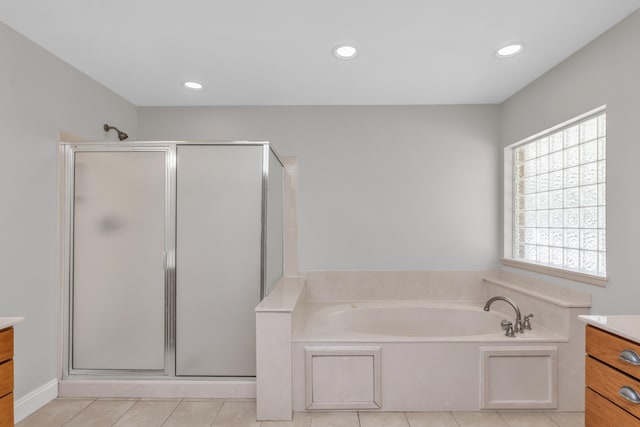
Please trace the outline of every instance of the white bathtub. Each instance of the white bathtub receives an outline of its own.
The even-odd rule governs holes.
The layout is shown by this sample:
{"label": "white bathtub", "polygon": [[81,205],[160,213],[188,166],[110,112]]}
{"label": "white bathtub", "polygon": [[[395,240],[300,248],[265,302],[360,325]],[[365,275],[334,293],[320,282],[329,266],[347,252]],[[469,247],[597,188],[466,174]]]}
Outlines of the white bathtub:
{"label": "white bathtub", "polygon": [[[575,316],[589,312],[590,298],[588,294],[502,272],[482,273],[482,280],[465,272],[312,272],[306,277],[282,282],[267,296],[256,310],[258,376],[257,381],[257,411],[261,420],[291,420],[291,411],[354,410],[389,411],[454,411],[513,410],[584,411],[584,326]],[[514,309],[498,300],[488,312],[483,311],[484,302],[495,296],[509,297],[517,303],[523,315],[533,313],[532,330],[507,338],[500,326],[501,319],[514,320]]]}
{"label": "white bathtub", "polygon": [[[533,330],[507,338],[499,323],[503,320],[513,321],[515,316],[511,307],[494,305],[489,313],[483,310],[484,302],[456,303],[426,301],[384,300],[375,302],[304,302],[293,336],[293,407],[295,411],[316,410],[449,411],[475,411],[485,409],[558,409],[558,356],[568,341],[567,337],[535,325]],[[572,392],[580,388],[579,373],[571,372],[575,383],[571,388]],[[581,409],[573,402],[565,399],[565,410]]]}
{"label": "white bathtub", "polygon": [[376,302],[334,303],[306,303],[294,337],[295,341],[399,341],[492,341],[537,341],[562,340],[563,338],[537,328],[524,334],[517,334],[515,338],[505,337],[500,325],[502,320],[514,321],[515,315],[506,315],[495,310],[495,305],[490,312],[485,312],[481,303],[454,303],[423,301],[387,301]]}

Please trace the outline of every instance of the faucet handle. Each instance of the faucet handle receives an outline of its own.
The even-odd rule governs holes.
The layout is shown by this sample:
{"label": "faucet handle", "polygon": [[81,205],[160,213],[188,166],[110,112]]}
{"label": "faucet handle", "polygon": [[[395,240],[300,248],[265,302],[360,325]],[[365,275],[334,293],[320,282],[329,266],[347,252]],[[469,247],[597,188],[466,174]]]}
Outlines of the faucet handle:
{"label": "faucet handle", "polygon": [[515,335],[513,327],[513,323],[506,320],[502,320],[501,322],[501,326],[505,331],[505,336],[510,337],[515,337]]}
{"label": "faucet handle", "polygon": [[532,317],[534,317],[534,315],[530,313],[529,315],[524,316],[523,325],[523,329],[527,330],[531,330],[532,329],[530,321],[531,316]]}

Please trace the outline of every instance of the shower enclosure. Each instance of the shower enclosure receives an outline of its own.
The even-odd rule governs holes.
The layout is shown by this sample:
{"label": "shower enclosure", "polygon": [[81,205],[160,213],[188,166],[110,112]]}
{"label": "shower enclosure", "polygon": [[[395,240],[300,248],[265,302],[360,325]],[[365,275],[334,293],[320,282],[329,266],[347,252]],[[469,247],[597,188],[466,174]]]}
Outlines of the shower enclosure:
{"label": "shower enclosure", "polygon": [[211,377],[255,377],[255,307],[269,288],[283,275],[283,165],[269,142],[199,143],[135,142],[117,144],[105,143],[61,144],[65,177],[64,274],[65,288],[63,377],[70,378],[105,376],[130,378]]}

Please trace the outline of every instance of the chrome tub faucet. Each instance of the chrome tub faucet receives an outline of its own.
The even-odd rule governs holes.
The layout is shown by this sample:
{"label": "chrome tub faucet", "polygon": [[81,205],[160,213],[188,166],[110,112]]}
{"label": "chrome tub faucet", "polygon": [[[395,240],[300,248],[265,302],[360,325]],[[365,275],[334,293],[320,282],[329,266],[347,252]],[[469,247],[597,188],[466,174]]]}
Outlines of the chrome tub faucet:
{"label": "chrome tub faucet", "polygon": [[[515,311],[516,315],[515,324],[513,327],[513,332],[518,333],[524,333],[523,324],[520,310],[517,306],[513,300],[507,297],[500,296],[496,296],[489,299],[486,303],[484,307],[484,311],[490,311],[490,307],[493,302],[498,301],[503,301],[511,305]],[[514,336],[513,333],[510,333],[509,329],[507,329],[507,336]],[[504,324],[502,327],[506,329]],[[529,320],[527,317],[527,322]]]}

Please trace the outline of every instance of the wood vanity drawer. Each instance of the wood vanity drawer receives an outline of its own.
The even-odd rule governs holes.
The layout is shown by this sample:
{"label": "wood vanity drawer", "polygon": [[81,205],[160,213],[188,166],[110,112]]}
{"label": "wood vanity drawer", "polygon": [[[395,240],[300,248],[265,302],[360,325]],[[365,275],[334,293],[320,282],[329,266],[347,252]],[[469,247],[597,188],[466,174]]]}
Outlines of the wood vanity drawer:
{"label": "wood vanity drawer", "polygon": [[13,360],[0,364],[0,397],[12,392],[14,387],[13,378]]}
{"label": "wood vanity drawer", "polygon": [[14,425],[13,413],[14,399],[13,393],[9,393],[11,394],[6,395],[0,399],[0,427],[13,427]]}
{"label": "wood vanity drawer", "polygon": [[631,415],[609,401],[588,388],[586,388],[585,401],[585,427],[640,427],[640,420]]}
{"label": "wood vanity drawer", "polygon": [[632,388],[640,395],[640,381],[626,375],[590,357],[586,357],[586,382],[588,387],[609,400],[637,417],[640,417],[640,403],[634,403],[622,397],[618,393],[624,386]]}
{"label": "wood vanity drawer", "polygon": [[12,327],[0,330],[0,363],[13,358],[13,328]]}
{"label": "wood vanity drawer", "polygon": [[588,326],[586,330],[586,352],[590,355],[609,365],[610,365],[635,377],[640,379],[640,366],[636,366],[624,361],[620,357],[621,353],[626,350],[630,350],[640,356],[640,345],[596,328]]}

